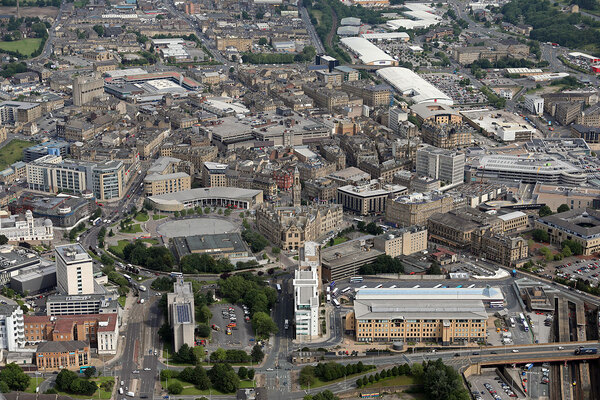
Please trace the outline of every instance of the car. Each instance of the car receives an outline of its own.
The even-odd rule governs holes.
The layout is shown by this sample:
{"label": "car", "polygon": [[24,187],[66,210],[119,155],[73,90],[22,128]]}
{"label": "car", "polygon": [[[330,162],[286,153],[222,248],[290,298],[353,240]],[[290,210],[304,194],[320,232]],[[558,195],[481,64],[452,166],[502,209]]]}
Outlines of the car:
{"label": "car", "polygon": [[455,357],[460,357],[460,354],[459,353],[455,353],[454,356]]}
{"label": "car", "polygon": [[274,371],[274,369],[272,368],[268,368],[265,370],[270,371]]}
{"label": "car", "polygon": [[472,355],[480,355],[480,353],[478,352],[473,352]]}
{"label": "car", "polygon": [[495,351],[491,351],[491,354],[499,354]]}
{"label": "car", "polygon": [[133,370],[132,373],[134,374],[138,374],[141,372],[138,370]]}
{"label": "car", "polygon": [[151,368],[146,367],[145,369],[144,367],[144,371],[151,371]]}
{"label": "car", "polygon": [[517,353],[520,351],[517,349],[513,349],[512,351],[513,353]]}
{"label": "car", "polygon": [[560,346],[556,349],[559,350],[564,350],[564,347],[562,346]]}

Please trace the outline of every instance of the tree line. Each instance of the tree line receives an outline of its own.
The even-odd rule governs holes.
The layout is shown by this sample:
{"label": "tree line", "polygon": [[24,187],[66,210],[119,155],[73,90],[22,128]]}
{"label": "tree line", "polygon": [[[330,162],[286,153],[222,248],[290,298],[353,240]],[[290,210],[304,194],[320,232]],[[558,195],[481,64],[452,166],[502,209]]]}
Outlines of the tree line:
{"label": "tree line", "polygon": [[[224,363],[222,364],[215,364],[211,369],[207,370],[200,366],[184,368],[181,372],[167,369],[161,371],[161,380],[165,381],[176,378],[179,380],[195,385],[198,390],[207,390],[211,388],[218,390],[224,393],[235,393],[240,386],[240,379],[253,379],[255,375],[255,370],[242,367],[239,368],[237,374],[229,364]],[[168,385],[167,389],[170,394],[182,394],[183,386],[177,381]]]}
{"label": "tree line", "polygon": [[319,363],[315,366],[308,365],[302,368],[300,372],[300,384],[304,386],[313,385],[317,377],[322,381],[327,382],[342,378],[342,377],[359,373],[363,373],[375,368],[373,365],[366,365],[359,361],[358,363],[345,365],[334,362],[323,363]]}
{"label": "tree line", "polygon": [[404,273],[404,267],[401,261],[388,255],[379,255],[372,263],[364,265],[360,267],[359,272],[362,275],[374,275],[382,273],[393,273],[395,274]]}

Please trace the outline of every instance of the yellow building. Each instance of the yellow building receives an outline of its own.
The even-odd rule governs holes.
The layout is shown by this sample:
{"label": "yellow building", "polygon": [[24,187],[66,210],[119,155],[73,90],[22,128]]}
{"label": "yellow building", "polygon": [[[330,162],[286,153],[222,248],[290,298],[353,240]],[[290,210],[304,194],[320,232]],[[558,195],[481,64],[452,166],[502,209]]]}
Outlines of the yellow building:
{"label": "yellow building", "polygon": [[500,289],[487,287],[474,289],[456,288],[447,289],[413,288],[378,289],[374,288],[357,290],[354,302],[354,310],[346,315],[345,331],[354,331],[357,342],[392,342],[396,341],[433,342],[445,345],[462,344],[472,342],[485,342],[486,338],[487,318],[486,305],[504,305],[504,298]]}
{"label": "yellow building", "polygon": [[539,218],[535,222],[535,229],[540,229],[546,231],[550,238],[550,242],[559,244],[566,240],[572,240],[582,245],[584,255],[590,255],[600,251],[600,211],[590,208],[584,209],[574,209],[561,213]]}
{"label": "yellow building", "polygon": [[228,168],[228,164],[223,164],[212,162],[204,162],[202,170],[202,181],[204,187],[223,187],[227,186],[227,177],[226,173]]}
{"label": "yellow building", "polygon": [[408,229],[398,230],[393,230],[374,238],[374,247],[379,250],[384,251],[386,255],[393,257],[404,255],[408,255],[427,250],[427,229],[420,227],[413,227]]}

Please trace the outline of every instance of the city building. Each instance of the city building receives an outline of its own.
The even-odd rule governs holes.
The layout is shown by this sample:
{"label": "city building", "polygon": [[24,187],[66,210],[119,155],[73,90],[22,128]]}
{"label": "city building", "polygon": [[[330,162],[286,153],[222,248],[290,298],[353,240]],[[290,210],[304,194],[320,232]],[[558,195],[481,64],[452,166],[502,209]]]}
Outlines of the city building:
{"label": "city building", "polygon": [[346,315],[345,330],[354,332],[357,342],[430,342],[439,343],[445,346],[485,341],[487,325],[487,316],[486,307],[492,302],[505,302],[501,289],[489,287],[477,288],[432,289],[428,288],[358,289],[355,298],[353,311]]}
{"label": "city building", "polygon": [[81,367],[89,365],[91,361],[89,344],[84,341],[78,340],[72,341],[53,341],[41,342],[37,347],[35,354],[35,363],[39,371],[51,372],[66,369],[75,371],[79,371]]}
{"label": "city building", "polygon": [[452,105],[453,101],[450,97],[414,72],[410,69],[398,67],[382,68],[377,70],[377,75],[398,91],[399,94],[404,98],[415,103],[427,103],[434,102],[448,105]]}
{"label": "city building", "polygon": [[20,125],[32,122],[41,117],[42,115],[42,106],[38,103],[10,101],[5,101],[0,103],[0,124],[5,125]]}
{"label": "city building", "polygon": [[170,212],[181,211],[185,209],[200,207],[228,207],[240,209],[251,209],[255,206],[263,203],[263,190],[244,189],[233,187],[213,187],[211,188],[199,188],[148,197],[148,199],[157,211]]}
{"label": "city building", "polygon": [[342,90],[354,95],[363,99],[363,103],[371,107],[388,106],[390,105],[390,101],[392,88],[390,86],[383,84],[373,84],[368,81],[356,80],[357,81],[344,82],[341,86]]}
{"label": "city building", "polygon": [[328,247],[321,250],[321,263],[322,261],[321,277],[323,281],[328,282],[336,281],[347,278],[359,275],[359,270],[361,266],[374,262],[378,256],[386,254],[384,252],[373,248],[371,243],[364,238],[352,240],[333,246]]}
{"label": "city building", "polygon": [[56,268],[55,263],[45,262],[40,263],[40,264],[19,270],[17,274],[10,277],[10,288],[23,295],[33,295],[51,290],[57,287],[56,274]]}
{"label": "city building", "polygon": [[27,210],[24,215],[14,215],[4,218],[0,218],[0,235],[4,235],[11,242],[33,242],[52,241],[54,237],[52,221],[48,219],[40,218],[34,218],[31,211]]}
{"label": "city building", "polygon": [[385,52],[365,38],[359,37],[347,37],[340,40],[342,44],[347,48],[360,60],[362,64],[369,65],[376,65],[393,66],[398,65],[398,61]]}
{"label": "city building", "polygon": [[94,285],[93,266],[92,259],[82,245],[78,243],[77,244],[61,245],[55,247],[56,268],[57,281],[58,285],[57,288],[59,292],[65,295],[86,295],[95,293]]}
{"label": "city building", "polygon": [[417,149],[416,158],[416,171],[417,175],[438,179],[448,185],[455,185],[462,184],[464,180],[465,154],[460,152],[443,149],[428,145],[422,145]]}
{"label": "city building", "polygon": [[470,247],[473,232],[482,227],[486,227],[494,233],[502,233],[503,221],[496,216],[488,214],[473,208],[462,208],[464,209],[455,210],[444,213],[436,213],[430,216],[427,222],[427,226],[429,235],[429,240],[431,241],[457,249],[465,249]]}
{"label": "city building", "polygon": [[482,229],[476,230],[472,233],[471,240],[471,249],[472,253],[491,261],[496,262],[507,267],[517,268],[523,266],[529,259],[529,246],[526,240],[518,235],[513,237],[497,234],[488,229]]}
{"label": "city building", "polygon": [[48,296],[46,302],[46,315],[50,316],[69,315],[96,314],[107,314],[116,313],[120,315],[121,308],[117,300],[119,294],[99,294],[77,295],[71,295],[57,294]]}
{"label": "city building", "polygon": [[544,99],[541,97],[533,95],[526,95],[525,97],[525,101],[524,106],[527,110],[539,116],[543,115],[544,109]]}
{"label": "city building", "polygon": [[581,125],[599,128],[600,126],[600,104],[596,104],[585,109],[578,115],[576,119],[576,123]]}
{"label": "city building", "polygon": [[355,185],[348,185],[337,188],[337,203],[342,205],[346,211],[354,212],[360,215],[377,214],[381,214],[385,212],[386,206],[386,200],[390,195],[395,196],[401,195],[407,193],[407,188],[403,186],[392,184],[386,184],[376,180],[372,180],[366,183]]}
{"label": "city building", "polygon": [[416,193],[395,197],[390,197],[386,199],[386,207],[385,220],[398,226],[426,225],[427,221],[432,214],[437,213],[444,213],[459,208],[465,204],[464,199],[447,194],[438,194],[434,192],[428,193]]}
{"label": "city building", "polygon": [[199,235],[172,238],[172,245],[176,258],[180,259],[185,256],[191,254],[207,254],[216,259],[226,257],[233,261],[236,259],[243,259],[251,256],[251,253],[245,244],[239,233],[223,233],[225,234]]}
{"label": "city building", "polygon": [[577,242],[582,246],[584,255],[591,255],[600,251],[600,211],[590,208],[578,208],[564,212],[536,219],[534,225],[535,229],[541,229],[548,233],[551,243],[559,244],[566,240],[571,240]]}
{"label": "city building", "polygon": [[69,228],[73,228],[77,223],[93,214],[98,207],[92,195],[88,193],[84,196],[59,195],[53,197],[30,193],[25,193],[7,206],[12,214],[23,214],[30,210],[35,218],[49,219],[54,227]]}
{"label": "city building", "polygon": [[185,163],[178,159],[170,157],[159,157],[148,170],[143,182],[144,188],[144,195],[151,196],[177,192],[191,189],[191,178],[189,174],[178,169],[183,168]]}
{"label": "city building", "polygon": [[421,127],[422,134],[421,138],[424,142],[437,147],[447,149],[454,149],[471,145],[472,137],[471,128],[465,124],[439,124],[427,121]]}
{"label": "city building", "polygon": [[23,162],[28,163],[49,154],[65,157],[70,153],[70,143],[62,141],[50,140],[27,148],[23,150]]}
{"label": "city building", "polygon": [[450,106],[446,104],[435,102],[424,102],[422,103],[415,104],[410,107],[412,114],[416,116],[417,120],[421,123],[427,121],[436,124],[458,124],[462,123],[462,115]]}
{"label": "city building", "polygon": [[73,78],[73,104],[76,106],[81,106],[90,102],[104,95],[104,81],[101,77],[79,75]]}
{"label": "city building", "polygon": [[256,210],[256,224],[258,231],[262,234],[274,244],[285,251],[298,250],[303,246],[306,241],[315,241],[332,231],[336,231],[341,226],[343,217],[342,207],[338,205],[327,205],[284,207],[279,207],[263,205]]}
{"label": "city building", "polygon": [[228,165],[214,162],[204,162],[202,170],[202,182],[204,187],[223,187],[227,186],[227,182],[226,173],[228,169]]}
{"label": "city building", "polygon": [[179,350],[184,343],[193,348],[195,345],[195,321],[194,294],[191,282],[184,282],[183,278],[177,278],[174,287],[174,293],[167,293],[168,321],[173,330],[174,344],[174,349]]}
{"label": "city building", "polygon": [[318,290],[319,282],[318,275],[316,269],[309,268],[305,270],[296,270],[294,276],[293,284],[294,294],[294,310],[296,338],[299,340],[315,338],[319,336],[319,294]]}
{"label": "city building", "polygon": [[0,304],[0,349],[7,350],[13,352],[23,348],[25,344],[23,312],[21,308],[18,304]]}
{"label": "city building", "polygon": [[119,331],[118,314],[95,314],[68,316],[50,316],[24,315],[25,340],[31,344],[35,344],[45,341],[66,341],[81,340],[89,343],[91,347],[96,348],[99,354],[116,354],[119,335]]}
{"label": "city building", "polygon": [[520,157],[516,155],[487,155],[469,160],[469,164],[466,168],[469,175],[492,180],[520,181],[524,183],[537,183],[539,182],[547,184],[579,186],[587,181],[586,175],[577,167],[570,163],[550,154],[533,154],[527,157]]}
{"label": "city building", "polygon": [[388,127],[395,133],[399,133],[400,127],[402,123],[408,121],[408,113],[403,109],[399,107],[395,106],[389,108]]}
{"label": "city building", "polygon": [[416,227],[413,227],[401,229],[392,229],[382,235],[376,236],[373,240],[375,250],[376,249],[385,252],[386,255],[393,257],[397,257],[403,255],[408,255],[427,250],[428,236],[427,228],[414,226]]}

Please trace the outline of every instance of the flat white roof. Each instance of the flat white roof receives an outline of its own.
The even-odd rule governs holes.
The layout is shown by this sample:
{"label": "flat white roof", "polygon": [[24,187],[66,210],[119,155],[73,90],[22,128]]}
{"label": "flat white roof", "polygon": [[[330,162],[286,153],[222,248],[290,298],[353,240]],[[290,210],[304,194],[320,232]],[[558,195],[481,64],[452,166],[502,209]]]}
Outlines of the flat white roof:
{"label": "flat white roof", "polygon": [[502,215],[498,216],[498,218],[504,221],[508,221],[513,219],[521,217],[526,216],[526,214],[520,211],[515,211]]}
{"label": "flat white roof", "polygon": [[107,76],[115,78],[120,77],[145,74],[149,73],[145,70],[141,68],[130,68],[128,69],[122,69],[118,70],[108,71],[105,73]]}
{"label": "flat white roof", "polygon": [[399,67],[390,67],[377,70],[377,74],[404,96],[407,96],[416,103],[429,102],[437,102],[449,105],[453,105],[453,101],[450,97],[414,72],[410,69]]}
{"label": "flat white roof", "polygon": [[407,40],[411,37],[405,32],[388,32],[384,33],[364,33],[360,35],[363,38],[370,40],[396,40],[400,39]]}
{"label": "flat white roof", "polygon": [[341,43],[357,55],[360,60],[365,64],[371,64],[390,65],[396,61],[389,55],[375,45],[364,38],[360,37],[341,38]]}
{"label": "flat white roof", "polygon": [[409,9],[409,11],[402,11],[409,18],[405,18],[387,21],[386,28],[392,30],[396,30],[401,27],[407,28],[408,29],[423,28],[440,23],[443,19],[435,14],[435,9],[431,8],[428,4],[422,3],[407,3],[402,6]]}
{"label": "flat white roof", "polygon": [[496,287],[486,287],[482,288],[372,288],[356,289],[355,300],[456,300],[504,301],[504,297],[501,290]]}

